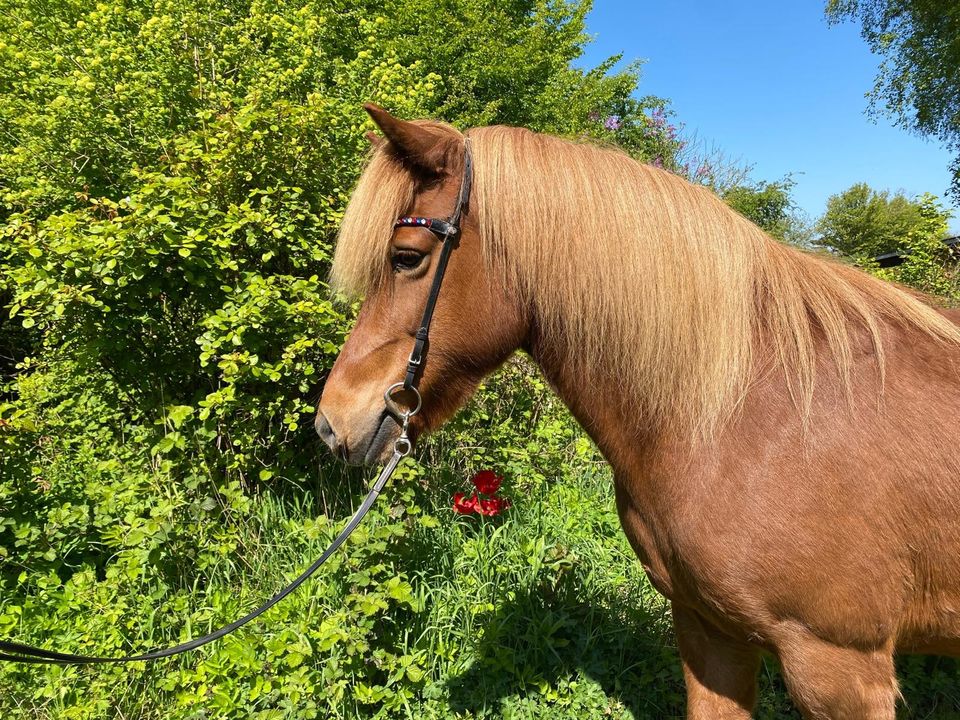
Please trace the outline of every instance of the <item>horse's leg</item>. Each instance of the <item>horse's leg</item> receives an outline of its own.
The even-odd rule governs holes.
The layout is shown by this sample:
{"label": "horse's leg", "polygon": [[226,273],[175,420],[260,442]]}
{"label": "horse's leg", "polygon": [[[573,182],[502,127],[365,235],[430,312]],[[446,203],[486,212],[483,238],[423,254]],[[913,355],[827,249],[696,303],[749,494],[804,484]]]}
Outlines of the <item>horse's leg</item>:
{"label": "horse's leg", "polygon": [[893,644],[874,650],[862,650],[832,645],[803,630],[789,632],[789,637],[777,643],[777,650],[791,696],[806,718],[820,720],[894,720],[898,691],[893,659]]}
{"label": "horse's leg", "polygon": [[673,613],[676,634],[682,662],[687,692],[687,720],[740,720],[750,718],[756,698],[756,677],[759,665],[759,652],[755,647],[725,636],[702,620],[698,615],[674,602]]}

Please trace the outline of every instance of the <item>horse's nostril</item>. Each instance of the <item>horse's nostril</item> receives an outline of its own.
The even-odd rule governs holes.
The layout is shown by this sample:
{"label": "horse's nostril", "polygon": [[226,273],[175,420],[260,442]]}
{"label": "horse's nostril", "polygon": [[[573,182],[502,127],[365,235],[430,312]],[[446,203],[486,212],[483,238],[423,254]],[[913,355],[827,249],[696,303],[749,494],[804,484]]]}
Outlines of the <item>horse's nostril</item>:
{"label": "horse's nostril", "polygon": [[339,443],[337,437],[330,424],[322,412],[319,410],[315,422],[315,428],[318,435],[329,448],[332,452],[337,453],[339,448]]}

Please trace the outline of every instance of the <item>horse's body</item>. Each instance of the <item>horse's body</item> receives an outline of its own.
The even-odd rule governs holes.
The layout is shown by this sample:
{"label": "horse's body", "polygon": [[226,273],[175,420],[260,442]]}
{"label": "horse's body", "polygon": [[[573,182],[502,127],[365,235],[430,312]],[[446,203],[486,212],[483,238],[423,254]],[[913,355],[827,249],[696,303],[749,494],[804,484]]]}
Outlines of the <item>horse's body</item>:
{"label": "horse's body", "polygon": [[[432,354],[421,380],[425,416],[414,432],[438,425],[461,405],[478,381],[519,347],[528,351],[614,468],[618,509],[626,533],[656,588],[671,600],[687,685],[689,718],[750,717],[761,648],[779,657],[793,698],[809,718],[893,718],[897,688],[892,659],[895,651],[960,654],[960,335],[960,312],[934,311],[914,298],[851,270],[780,247],[666,174],[650,174],[650,188],[706,205],[698,220],[682,227],[700,229],[705,260],[683,248],[675,278],[658,266],[643,271],[656,294],[628,308],[616,290],[635,257],[583,261],[597,282],[595,305],[584,290],[544,299],[543,277],[524,278],[524,258],[496,273],[500,256],[521,255],[512,243],[529,242],[539,267],[556,263],[553,284],[580,282],[554,256],[573,264],[591,245],[565,245],[548,216],[533,217],[529,225],[543,227],[542,236],[515,241],[491,208],[494,182],[483,170],[492,157],[478,141],[478,208],[472,206],[437,309]],[[341,283],[368,294],[357,325],[327,383],[317,427],[327,442],[351,460],[378,459],[398,429],[383,413],[381,392],[401,374],[430,276],[434,242],[425,231],[407,229],[359,238],[357,213],[371,214],[378,180],[384,205],[376,224],[400,212],[447,213],[456,186],[463,139],[447,126],[403,123],[373,108],[372,114],[389,139],[373,163],[395,163],[413,182],[367,175],[348,212],[334,269]],[[649,211],[669,220],[684,209],[657,198]],[[640,326],[626,345],[611,329]],[[597,202],[596,189],[583,180],[586,202]],[[684,242],[668,232],[647,242]],[[531,214],[545,213],[532,190]],[[394,274],[383,270],[393,256]]]}
{"label": "horse's body", "polygon": [[[780,383],[768,380],[755,384],[740,414],[715,445],[694,452],[666,437],[638,443],[622,431],[627,418],[603,411],[603,396],[577,392],[575,380],[553,375],[563,397],[580,398],[576,415],[595,417],[592,434],[614,464],[619,510],[624,529],[656,588],[671,599],[689,687],[691,717],[720,717],[726,704],[716,694],[751,705],[758,646],[778,654],[793,695],[812,717],[892,718],[895,687],[892,662],[893,650],[960,654],[960,462],[955,431],[960,427],[957,381],[930,343],[905,344],[906,352],[891,351],[883,406],[864,404],[851,415],[842,396],[815,400],[806,436]],[[868,397],[878,391],[865,382]]]}

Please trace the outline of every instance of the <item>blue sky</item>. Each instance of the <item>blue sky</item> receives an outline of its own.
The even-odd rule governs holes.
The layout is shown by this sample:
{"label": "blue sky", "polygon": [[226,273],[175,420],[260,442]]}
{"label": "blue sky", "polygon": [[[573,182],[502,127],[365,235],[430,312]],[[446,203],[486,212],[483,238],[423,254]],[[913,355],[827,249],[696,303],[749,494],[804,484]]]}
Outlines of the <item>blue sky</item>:
{"label": "blue sky", "polygon": [[[927,191],[943,197],[950,182],[949,166],[952,155],[935,142],[924,140],[896,127],[884,116],[872,121],[865,113],[868,103],[864,95],[872,88],[880,58],[871,54],[854,24],[828,26],[823,15],[824,0],[772,2],[768,0],[652,2],[644,0],[596,0],[587,21],[588,32],[595,38],[578,64],[592,67],[613,54],[623,53],[625,61],[644,59],[639,95],[655,94],[669,99],[678,119],[704,143],[717,146],[728,157],[753,165],[754,180],[778,180],[788,173],[795,174],[794,200],[813,219],[822,213],[828,197],[861,180],[878,189],[902,190],[912,196]],[[960,233],[960,217],[953,218],[950,229]]]}

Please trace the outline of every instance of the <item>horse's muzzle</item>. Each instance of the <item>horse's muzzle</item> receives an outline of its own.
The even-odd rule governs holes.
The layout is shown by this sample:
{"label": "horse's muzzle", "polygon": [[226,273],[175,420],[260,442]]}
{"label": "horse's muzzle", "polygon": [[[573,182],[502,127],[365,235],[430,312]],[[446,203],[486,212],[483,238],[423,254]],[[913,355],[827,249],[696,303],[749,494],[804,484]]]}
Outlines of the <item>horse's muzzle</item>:
{"label": "horse's muzzle", "polygon": [[353,465],[373,465],[384,460],[392,449],[392,442],[399,435],[400,426],[390,414],[384,411],[376,425],[356,440],[349,442],[336,432],[322,411],[318,411],[315,421],[315,428],[319,436],[337,458]]}

